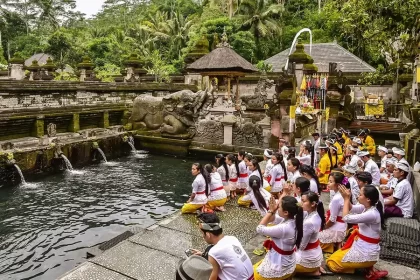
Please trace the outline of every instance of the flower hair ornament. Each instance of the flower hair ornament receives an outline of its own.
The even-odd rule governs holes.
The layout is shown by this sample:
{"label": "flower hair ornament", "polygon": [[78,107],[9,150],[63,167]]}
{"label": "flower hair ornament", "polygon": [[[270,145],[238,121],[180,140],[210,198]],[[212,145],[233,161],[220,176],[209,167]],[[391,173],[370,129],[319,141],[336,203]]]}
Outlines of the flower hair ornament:
{"label": "flower hair ornament", "polygon": [[343,179],[341,184],[343,185],[347,185],[349,182],[347,177],[343,177],[345,178]]}

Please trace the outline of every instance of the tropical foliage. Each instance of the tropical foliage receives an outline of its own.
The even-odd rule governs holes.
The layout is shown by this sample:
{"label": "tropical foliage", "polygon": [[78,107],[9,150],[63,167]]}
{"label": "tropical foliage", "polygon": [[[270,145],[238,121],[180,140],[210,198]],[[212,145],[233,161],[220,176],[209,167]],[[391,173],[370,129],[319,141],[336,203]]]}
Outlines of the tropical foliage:
{"label": "tropical foliage", "polygon": [[[206,36],[210,49],[216,46],[222,33],[226,31],[230,43],[237,52],[248,60],[255,64],[289,47],[297,31],[306,26],[313,31],[315,42],[330,42],[334,40],[386,74],[389,66],[401,58],[413,60],[418,48],[420,25],[418,14],[420,9],[418,0],[393,1],[385,0],[246,0],[151,0],[147,1],[135,0],[107,0],[99,13],[90,19],[75,10],[75,0],[0,0],[0,63],[5,64],[4,57],[8,60],[14,56],[28,57],[39,52],[50,53],[61,67],[68,65],[74,67],[81,61],[83,56],[88,55],[99,69],[99,75],[106,81],[116,74],[126,58],[132,53],[138,54],[145,62],[144,68],[155,75],[157,81],[166,80],[169,74],[183,70],[185,57],[202,37]],[[260,62],[259,67],[269,71],[268,66]]]}

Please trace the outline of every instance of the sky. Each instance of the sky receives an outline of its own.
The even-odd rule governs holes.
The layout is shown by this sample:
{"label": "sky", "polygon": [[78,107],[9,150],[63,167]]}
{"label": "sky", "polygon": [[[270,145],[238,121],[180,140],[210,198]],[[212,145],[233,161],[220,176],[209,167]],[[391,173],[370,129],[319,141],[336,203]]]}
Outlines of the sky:
{"label": "sky", "polygon": [[105,0],[76,0],[77,10],[83,13],[84,13],[89,17],[99,12]]}

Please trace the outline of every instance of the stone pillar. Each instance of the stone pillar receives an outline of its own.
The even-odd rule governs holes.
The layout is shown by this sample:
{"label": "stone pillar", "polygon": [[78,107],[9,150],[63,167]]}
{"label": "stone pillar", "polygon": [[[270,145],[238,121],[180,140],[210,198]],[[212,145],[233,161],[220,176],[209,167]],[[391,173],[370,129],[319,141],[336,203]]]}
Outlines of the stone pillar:
{"label": "stone pillar", "polygon": [[85,81],[86,77],[86,69],[80,69],[80,75],[79,79],[81,82]]}
{"label": "stone pillar", "polygon": [[102,114],[101,123],[101,127],[106,128],[108,128],[110,126],[109,123],[109,113],[108,111],[104,111]]}
{"label": "stone pillar", "polygon": [[226,145],[232,145],[233,143],[233,126],[236,121],[236,117],[233,115],[225,115],[221,121],[224,127],[224,140],[223,144]]}
{"label": "stone pillar", "polygon": [[271,131],[271,120],[269,116],[266,116],[264,119],[257,123],[259,125],[260,125],[263,130],[263,148],[268,148],[270,147]]}
{"label": "stone pillar", "polygon": [[25,72],[23,68],[24,66],[24,64],[16,64],[12,63],[11,65],[10,63],[10,76],[12,79],[19,80],[23,80],[25,77]]}
{"label": "stone pillar", "polygon": [[35,121],[32,133],[32,136],[40,138],[44,136],[44,116],[37,116],[36,121]]}
{"label": "stone pillar", "polygon": [[76,113],[75,115],[74,113],[68,129],[70,133],[71,132],[78,132],[80,129],[79,116],[80,115]]}

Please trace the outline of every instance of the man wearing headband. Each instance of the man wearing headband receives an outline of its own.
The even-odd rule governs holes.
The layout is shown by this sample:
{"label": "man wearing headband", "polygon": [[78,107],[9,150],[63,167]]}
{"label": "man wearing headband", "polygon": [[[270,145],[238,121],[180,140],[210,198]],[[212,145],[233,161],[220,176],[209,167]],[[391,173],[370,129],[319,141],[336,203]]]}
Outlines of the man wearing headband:
{"label": "man wearing headband", "polygon": [[[202,230],[204,240],[209,244],[215,244],[210,250],[208,254],[208,261],[212,264],[213,269],[209,280],[236,280],[240,279],[249,280],[253,280],[253,267],[250,259],[238,239],[233,236],[227,236],[223,234],[223,230],[221,226],[220,221],[216,214],[212,213],[202,213],[199,217],[200,221],[199,225],[201,232]],[[195,254],[201,255],[201,252],[195,250]]]}
{"label": "man wearing headband", "polygon": [[380,170],[381,173],[385,172],[386,168],[386,164],[387,158],[388,149],[386,147],[379,145],[378,148],[378,154],[381,159],[381,163]]}
{"label": "man wearing headband", "polygon": [[379,186],[380,184],[380,177],[381,179],[379,168],[377,164],[370,158],[370,153],[367,151],[362,151],[357,154],[364,163],[364,171],[370,173],[372,176],[372,184],[376,186]]}
{"label": "man wearing headband", "polygon": [[398,181],[396,185],[392,196],[386,198],[385,203],[385,217],[398,217],[411,218],[413,214],[414,208],[414,201],[412,189],[411,185],[407,179],[406,180],[410,168],[408,164],[398,162],[393,172],[394,176]]}
{"label": "man wearing headband", "polygon": [[398,178],[397,180],[393,175],[393,172],[398,161],[394,158],[390,159],[387,159],[386,164],[386,168],[385,172],[381,174],[381,181],[380,190],[383,196],[387,197],[393,194],[395,187],[398,182]]}

